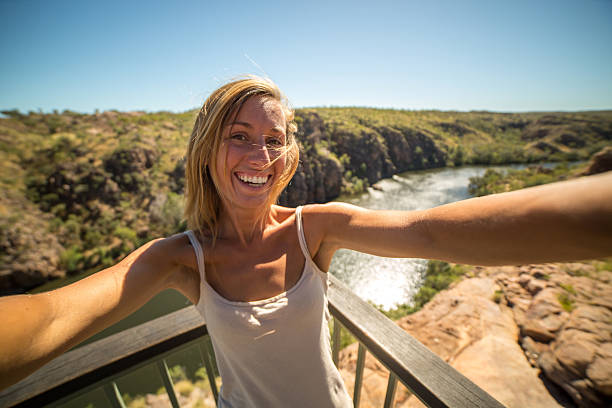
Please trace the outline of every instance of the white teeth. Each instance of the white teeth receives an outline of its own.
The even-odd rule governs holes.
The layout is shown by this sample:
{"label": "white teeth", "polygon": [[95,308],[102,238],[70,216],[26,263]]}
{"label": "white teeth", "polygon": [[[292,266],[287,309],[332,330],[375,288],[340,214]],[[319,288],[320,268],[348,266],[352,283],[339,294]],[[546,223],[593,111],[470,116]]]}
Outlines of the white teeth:
{"label": "white teeth", "polygon": [[265,184],[267,181],[268,177],[259,177],[255,176],[251,177],[251,176],[238,175],[238,177],[241,181],[246,182],[253,184]]}

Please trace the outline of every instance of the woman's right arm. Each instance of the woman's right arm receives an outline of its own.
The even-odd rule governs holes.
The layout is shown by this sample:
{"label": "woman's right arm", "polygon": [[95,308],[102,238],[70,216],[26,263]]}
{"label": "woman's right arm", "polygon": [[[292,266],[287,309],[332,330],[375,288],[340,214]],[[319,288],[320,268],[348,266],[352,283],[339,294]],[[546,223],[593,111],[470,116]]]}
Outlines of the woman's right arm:
{"label": "woman's right arm", "polygon": [[129,315],[162,290],[169,288],[178,289],[193,301],[198,294],[189,289],[194,286],[185,280],[192,276],[187,266],[196,265],[193,252],[184,235],[178,235],[168,238],[151,241],[134,251],[117,264],[72,284],[52,291],[33,295],[19,295],[0,298],[0,390],[25,377],[49,361],[96,333]]}
{"label": "woman's right arm", "polygon": [[328,265],[334,250],[345,248],[380,256],[426,258],[475,265],[514,265],[535,263],[572,261],[612,256],[612,171],[606,173],[504,193],[474,198],[419,211],[377,211],[364,209],[342,203],[332,203],[310,208],[306,213],[305,232],[311,231],[310,247],[315,249],[313,257],[323,269]]}

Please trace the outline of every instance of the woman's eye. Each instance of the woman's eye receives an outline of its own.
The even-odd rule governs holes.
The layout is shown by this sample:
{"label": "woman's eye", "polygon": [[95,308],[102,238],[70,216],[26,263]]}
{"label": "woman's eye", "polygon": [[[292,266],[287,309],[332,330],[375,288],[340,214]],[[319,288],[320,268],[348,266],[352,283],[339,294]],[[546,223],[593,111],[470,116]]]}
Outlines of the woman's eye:
{"label": "woman's eye", "polygon": [[243,141],[247,140],[246,136],[243,134],[234,134],[230,136],[231,141],[232,140]]}
{"label": "woman's eye", "polygon": [[266,143],[267,143],[268,146],[277,147],[279,147],[283,145],[282,141],[280,139],[274,138],[270,138],[272,139],[268,139]]}

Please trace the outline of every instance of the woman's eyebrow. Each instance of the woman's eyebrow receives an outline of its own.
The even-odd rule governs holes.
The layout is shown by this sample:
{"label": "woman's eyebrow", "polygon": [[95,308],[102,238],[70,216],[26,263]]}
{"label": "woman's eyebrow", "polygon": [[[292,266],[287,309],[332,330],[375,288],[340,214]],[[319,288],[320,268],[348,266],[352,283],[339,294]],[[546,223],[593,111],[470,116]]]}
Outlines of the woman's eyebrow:
{"label": "woman's eyebrow", "polygon": [[253,127],[250,123],[246,122],[239,121],[235,121],[233,122],[228,124],[225,126],[230,127],[236,125],[240,125],[249,128],[253,128]]}
{"label": "woman's eyebrow", "polygon": [[[235,125],[239,125],[250,129],[253,129],[253,125],[247,122],[239,121],[235,121],[230,123],[229,123],[225,126],[227,127],[231,127]],[[279,126],[275,126],[269,130],[273,131],[272,132],[276,133],[285,134],[285,130],[283,127]]]}
{"label": "woman's eyebrow", "polygon": [[274,127],[270,129],[272,131],[276,133],[283,134],[284,136],[285,132],[285,129],[280,126],[274,126]]}

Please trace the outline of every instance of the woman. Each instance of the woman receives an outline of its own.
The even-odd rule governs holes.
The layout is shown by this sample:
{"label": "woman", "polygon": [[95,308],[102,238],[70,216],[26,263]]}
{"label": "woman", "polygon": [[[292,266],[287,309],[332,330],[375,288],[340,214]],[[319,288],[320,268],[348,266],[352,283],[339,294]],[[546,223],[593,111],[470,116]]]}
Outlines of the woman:
{"label": "woman", "polygon": [[327,324],[326,274],[334,252],[341,247],[381,256],[430,258],[479,265],[515,264],[585,259],[612,255],[612,173],[515,192],[468,200],[422,211],[403,212],[366,210],[338,202],[295,209],[273,205],[295,172],[298,161],[293,112],[276,86],[272,82],[251,76],[222,86],[209,97],[199,114],[189,142],[186,171],[186,215],[191,231],[145,244],[116,265],[66,287],[44,294],[15,296],[0,299],[0,376],[3,386],[13,383],[93,334],[130,314],[162,289],[176,288],[192,301],[205,318],[213,342],[223,383],[218,406],[351,406],[351,401],[330,358]]}

